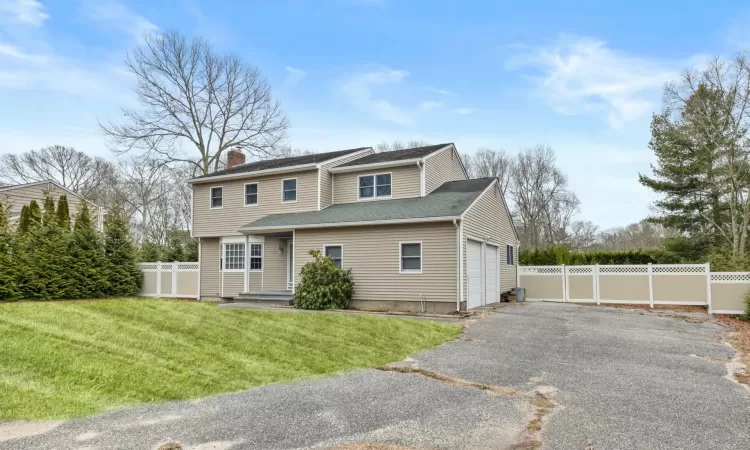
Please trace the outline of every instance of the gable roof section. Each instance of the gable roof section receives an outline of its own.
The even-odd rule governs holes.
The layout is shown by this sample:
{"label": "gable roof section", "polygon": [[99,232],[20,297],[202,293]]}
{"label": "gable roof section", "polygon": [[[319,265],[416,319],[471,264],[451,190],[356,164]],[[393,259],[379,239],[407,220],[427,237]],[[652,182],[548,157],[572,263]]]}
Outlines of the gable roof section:
{"label": "gable roof section", "polygon": [[[84,197],[74,192],[68,188],[55,181],[50,179],[51,180],[46,180],[15,185],[1,186],[0,189],[0,194],[11,195],[12,191],[18,189],[31,187],[39,185],[51,184],[68,194],[79,198],[85,201]],[[87,201],[89,205],[93,206],[98,208],[100,206],[89,201]]]}
{"label": "gable roof section", "polygon": [[309,228],[362,225],[384,223],[423,222],[458,219],[462,214],[495,180],[494,178],[477,179],[447,182],[425,197],[421,197],[340,204],[335,204],[319,211],[269,215],[240,227],[241,231],[300,228]]}
{"label": "gable roof section", "polygon": [[297,166],[315,165],[360,151],[369,149],[371,147],[360,147],[351,149],[320,153],[316,153],[308,155],[259,161],[252,162],[235,166],[231,168],[217,171],[191,179],[190,181],[199,181],[216,177],[249,173],[273,170],[280,170]]}
{"label": "gable roof section", "polygon": [[375,153],[338,166],[339,167],[346,167],[394,162],[406,160],[421,159],[446,147],[452,145],[451,143],[440,144],[392,151]]}
{"label": "gable roof section", "polygon": [[465,215],[469,212],[486,192],[492,190],[496,191],[499,196],[501,200],[502,205],[505,211],[510,222],[511,227],[518,243],[520,243],[520,238],[518,233],[506,200],[504,195],[500,188],[499,182],[497,178],[493,178],[496,182],[489,186],[481,193],[463,213],[461,217],[463,219]]}

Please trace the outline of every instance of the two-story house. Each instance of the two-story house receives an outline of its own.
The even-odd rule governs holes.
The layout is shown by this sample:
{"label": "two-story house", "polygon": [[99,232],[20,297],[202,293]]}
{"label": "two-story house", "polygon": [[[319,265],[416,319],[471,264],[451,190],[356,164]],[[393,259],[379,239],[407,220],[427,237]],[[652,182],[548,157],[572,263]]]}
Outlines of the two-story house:
{"label": "two-story house", "polygon": [[189,180],[193,190],[193,235],[200,241],[200,296],[204,299],[227,298],[249,299],[270,298],[291,299],[303,265],[312,259],[307,251],[318,248],[343,268],[352,269],[356,289],[351,307],[359,309],[446,312],[468,309],[499,301],[500,294],[515,287],[518,238],[496,178],[469,179],[454,144],[442,144],[377,154],[369,147],[244,164],[242,152],[230,151],[227,169]]}

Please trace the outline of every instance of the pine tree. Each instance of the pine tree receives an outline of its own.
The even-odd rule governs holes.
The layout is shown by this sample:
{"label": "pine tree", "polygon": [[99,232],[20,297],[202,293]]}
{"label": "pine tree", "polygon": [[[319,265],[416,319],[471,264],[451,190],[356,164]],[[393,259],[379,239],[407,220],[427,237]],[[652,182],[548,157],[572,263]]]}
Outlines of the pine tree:
{"label": "pine tree", "polygon": [[36,200],[32,200],[29,205],[28,212],[29,219],[28,220],[29,225],[27,230],[32,230],[36,229],[41,225],[42,221],[42,217],[41,210]]}
{"label": "pine tree", "polygon": [[59,227],[55,210],[55,204],[51,197],[46,197],[44,204],[44,213],[42,219],[42,225],[31,231],[26,251],[30,261],[34,264],[30,266],[36,286],[40,289],[32,294],[32,298],[46,299],[48,300],[75,297],[74,286],[71,277],[70,256],[68,250],[69,233]]}
{"label": "pine tree", "polygon": [[13,236],[8,229],[8,216],[6,210],[0,202],[0,301],[14,299],[17,295],[16,263],[13,259]]}
{"label": "pine tree", "polygon": [[152,243],[153,242],[146,240],[141,246],[139,253],[139,261],[144,262],[151,262],[162,261],[164,252],[160,245]]}
{"label": "pine tree", "polygon": [[50,196],[46,196],[43,204],[44,210],[42,217],[42,226],[51,226],[57,224],[56,217],[56,212],[54,200]]}
{"label": "pine tree", "polygon": [[8,218],[4,207],[1,201],[0,203],[0,233],[2,233],[7,232]]}
{"label": "pine tree", "polygon": [[191,237],[188,240],[185,247],[185,261],[197,261],[199,260],[198,244],[197,240]]}
{"label": "pine tree", "polygon": [[56,211],[58,226],[64,230],[71,230],[71,221],[70,216],[69,207],[66,194],[59,197]]}
{"label": "pine tree", "polygon": [[30,219],[29,208],[26,204],[22,208],[20,217],[17,230],[21,234],[27,233],[30,229]]}
{"label": "pine tree", "polygon": [[165,256],[165,260],[170,262],[177,261],[184,261],[185,257],[183,248],[182,241],[180,234],[180,230],[169,230],[167,234],[167,243]]}
{"label": "pine tree", "polygon": [[135,248],[132,243],[129,233],[128,223],[121,207],[114,206],[105,217],[104,230],[104,240],[105,256],[107,260],[107,275],[109,283],[108,294],[112,296],[130,296],[138,293],[142,277],[142,273],[136,264]]}
{"label": "pine tree", "polygon": [[73,283],[68,296],[75,298],[95,298],[104,296],[109,292],[108,272],[109,268],[105,257],[102,239],[99,233],[93,228],[88,208],[84,201],[75,219],[74,230],[68,244],[68,253],[70,257],[70,275]]}

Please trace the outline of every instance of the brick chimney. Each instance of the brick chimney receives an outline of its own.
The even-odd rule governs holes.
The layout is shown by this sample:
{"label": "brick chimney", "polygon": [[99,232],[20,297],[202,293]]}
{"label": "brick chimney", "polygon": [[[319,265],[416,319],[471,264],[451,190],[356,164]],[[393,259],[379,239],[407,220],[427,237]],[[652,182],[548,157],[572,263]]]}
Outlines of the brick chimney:
{"label": "brick chimney", "polygon": [[226,168],[229,169],[235,166],[240,165],[245,163],[245,156],[240,149],[233,149],[228,151],[227,156],[227,161]]}

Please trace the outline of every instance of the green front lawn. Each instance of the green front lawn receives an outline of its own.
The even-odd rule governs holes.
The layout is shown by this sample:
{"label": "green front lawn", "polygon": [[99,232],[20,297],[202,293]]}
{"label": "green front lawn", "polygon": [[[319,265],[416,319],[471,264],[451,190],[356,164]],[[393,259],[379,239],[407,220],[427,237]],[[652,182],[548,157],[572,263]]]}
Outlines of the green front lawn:
{"label": "green front lawn", "polygon": [[399,360],[416,351],[435,346],[457,336],[460,330],[459,326],[433,322],[350,315],[224,309],[212,304],[148,299],[124,299],[119,300],[9,303],[0,305],[0,419],[44,419],[85,415],[113,407],[144,402],[186,399],[245,389],[263,384],[323,375],[363,367],[372,367]]}

